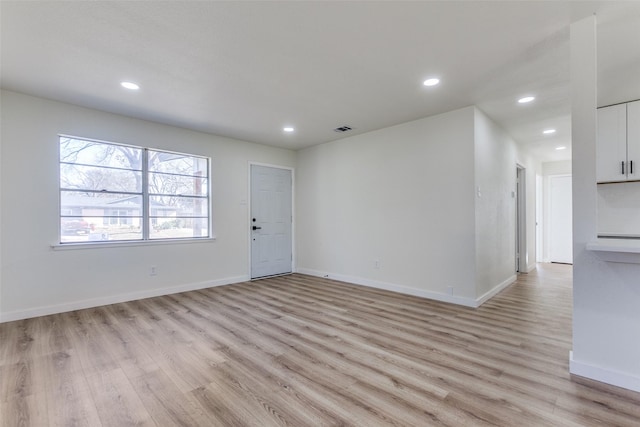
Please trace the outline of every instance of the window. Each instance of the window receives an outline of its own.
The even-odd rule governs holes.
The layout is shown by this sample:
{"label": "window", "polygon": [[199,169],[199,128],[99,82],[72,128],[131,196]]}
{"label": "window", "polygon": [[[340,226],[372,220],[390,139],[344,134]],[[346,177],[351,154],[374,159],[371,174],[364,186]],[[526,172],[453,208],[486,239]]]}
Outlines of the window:
{"label": "window", "polygon": [[210,238],[209,158],[65,136],[59,137],[60,192],[60,243],[115,241],[133,241],[167,239]]}

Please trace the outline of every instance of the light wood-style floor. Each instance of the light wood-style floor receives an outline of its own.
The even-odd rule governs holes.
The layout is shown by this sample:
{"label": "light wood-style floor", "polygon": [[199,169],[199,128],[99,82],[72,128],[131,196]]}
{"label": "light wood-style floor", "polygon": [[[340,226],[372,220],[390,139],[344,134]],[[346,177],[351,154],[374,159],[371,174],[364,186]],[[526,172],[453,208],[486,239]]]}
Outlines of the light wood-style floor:
{"label": "light wood-style floor", "polygon": [[541,264],[536,272],[518,277],[518,281],[480,308],[472,309],[297,274],[252,282],[0,324],[0,365],[1,417],[4,426],[315,426],[435,426],[640,426],[640,394],[568,375],[568,354],[571,347],[571,266]]}

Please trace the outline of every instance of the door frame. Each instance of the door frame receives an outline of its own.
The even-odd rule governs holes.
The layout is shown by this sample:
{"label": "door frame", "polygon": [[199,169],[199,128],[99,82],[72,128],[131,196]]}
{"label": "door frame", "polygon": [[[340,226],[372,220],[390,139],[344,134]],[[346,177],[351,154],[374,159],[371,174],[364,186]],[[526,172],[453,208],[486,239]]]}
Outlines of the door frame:
{"label": "door frame", "polygon": [[291,215],[292,219],[291,226],[291,248],[292,252],[291,267],[291,272],[295,273],[296,271],[295,222],[295,168],[291,167],[266,163],[249,161],[248,165],[247,202],[247,207],[246,228],[248,247],[248,276],[250,280],[254,280],[251,276],[252,266],[252,235],[250,231],[251,223],[251,198],[252,190],[251,186],[252,180],[252,166],[260,166],[278,169],[289,170],[291,173]]}
{"label": "door frame", "polygon": [[516,258],[516,273],[528,273],[527,232],[526,203],[527,194],[526,191],[526,168],[520,164],[516,164],[516,232],[516,251],[514,255]]}

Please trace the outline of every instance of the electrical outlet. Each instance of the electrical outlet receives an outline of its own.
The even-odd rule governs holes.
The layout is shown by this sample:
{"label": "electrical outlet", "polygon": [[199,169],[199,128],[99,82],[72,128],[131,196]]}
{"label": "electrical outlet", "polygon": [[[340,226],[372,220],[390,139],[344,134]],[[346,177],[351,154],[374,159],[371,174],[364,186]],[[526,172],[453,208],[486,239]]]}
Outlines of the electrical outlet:
{"label": "electrical outlet", "polygon": [[152,276],[158,275],[157,274],[157,267],[155,266],[151,266],[150,269],[150,273],[148,273]]}
{"label": "electrical outlet", "polygon": [[379,260],[374,260],[374,268],[376,269],[380,269],[381,263],[381,261]]}

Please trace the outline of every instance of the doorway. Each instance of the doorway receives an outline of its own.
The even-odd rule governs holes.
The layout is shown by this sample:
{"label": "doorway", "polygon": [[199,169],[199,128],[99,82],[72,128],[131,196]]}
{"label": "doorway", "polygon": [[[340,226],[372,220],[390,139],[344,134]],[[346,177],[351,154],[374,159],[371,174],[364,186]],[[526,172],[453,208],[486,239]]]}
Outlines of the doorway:
{"label": "doorway", "polygon": [[250,259],[251,279],[291,273],[293,261],[292,250],[292,225],[293,221],[292,208],[292,169],[252,164],[250,168]]}
{"label": "doorway", "polygon": [[543,187],[544,189],[543,178],[541,175],[536,175],[536,200],[535,204],[536,208],[535,222],[536,230],[536,259],[538,263],[544,260],[544,235],[543,231],[545,226],[544,221],[544,206],[543,202],[544,194]]}
{"label": "doorway", "polygon": [[516,273],[524,273],[528,272],[527,266],[528,258],[527,251],[526,228],[526,171],[524,167],[516,165],[516,187],[515,195],[516,209],[515,252],[515,269]]}

